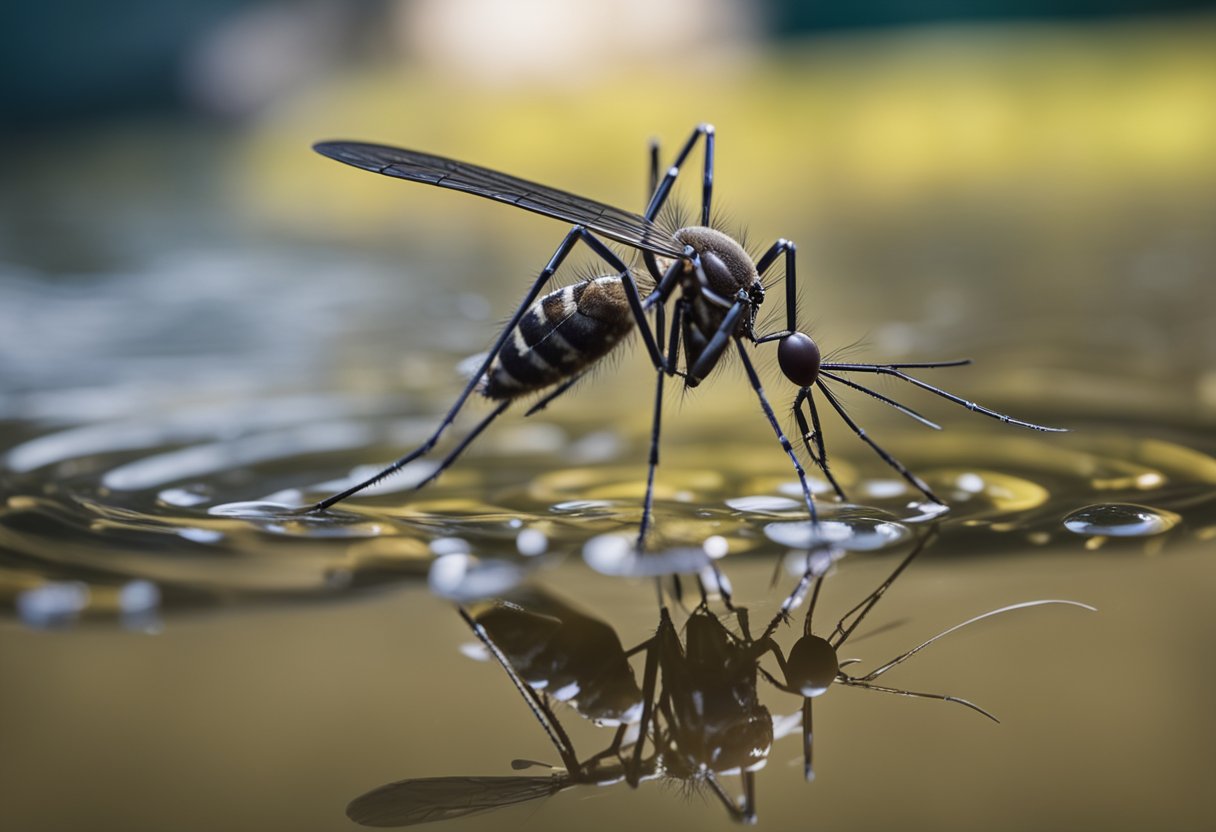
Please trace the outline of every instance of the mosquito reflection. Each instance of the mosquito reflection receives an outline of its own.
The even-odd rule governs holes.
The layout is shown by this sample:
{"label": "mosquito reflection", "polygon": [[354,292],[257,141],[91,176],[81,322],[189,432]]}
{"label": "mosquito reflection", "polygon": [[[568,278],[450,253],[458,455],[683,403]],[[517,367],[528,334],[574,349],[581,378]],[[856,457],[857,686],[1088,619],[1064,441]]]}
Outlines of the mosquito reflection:
{"label": "mosquito reflection", "polygon": [[[625,783],[632,787],[656,778],[684,783],[714,796],[733,821],[751,823],[757,819],[755,774],[767,764],[775,740],[801,727],[805,775],[811,780],[813,740],[812,701],[835,685],[955,703],[995,720],[982,706],[952,695],[897,688],[878,682],[885,674],[944,637],[975,622],[1020,609],[1048,605],[1066,605],[1094,609],[1074,601],[1035,600],[994,609],[950,627],[861,675],[846,671],[857,659],[840,659],[839,651],[932,538],[926,535],[875,589],[846,612],[826,637],[812,633],[812,620],[827,568],[810,568],[759,637],[752,637],[747,608],[729,606],[719,615],[706,594],[684,617],[679,628],[662,596],[655,634],[628,650],[608,624],[543,590],[518,590],[508,598],[457,609],[486,652],[499,664],[546,733],[560,760],[545,774],[416,778],[390,783],[354,799],[346,810],[352,820],[370,827],[408,826],[463,817],[546,798],[571,787]],[[558,717],[559,702],[579,716],[613,730],[603,750],[581,758]],[[801,697],[801,709],[776,724],[757,682],[762,678],[775,689]],[[801,635],[787,651],[777,643],[780,631],[804,598],[809,598]],[[641,657],[643,682],[639,686],[630,657]],[[547,764],[529,760],[515,760],[516,771]]]}

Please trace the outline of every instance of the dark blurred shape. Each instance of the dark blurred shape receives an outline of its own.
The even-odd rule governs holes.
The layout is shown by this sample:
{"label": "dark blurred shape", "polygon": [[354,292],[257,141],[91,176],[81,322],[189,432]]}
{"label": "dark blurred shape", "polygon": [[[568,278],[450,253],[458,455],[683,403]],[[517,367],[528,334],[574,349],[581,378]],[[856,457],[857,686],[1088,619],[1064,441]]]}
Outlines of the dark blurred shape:
{"label": "dark blurred shape", "polygon": [[6,25],[0,28],[0,73],[6,81],[0,87],[0,116],[9,131],[20,124],[56,122],[85,117],[169,109],[180,103],[179,69],[182,57],[205,32],[235,10],[250,4],[250,0],[207,0],[203,2],[164,3],[157,0],[125,0],[99,4],[90,0],[62,0],[52,3],[13,3],[6,10]]}
{"label": "dark blurred shape", "polygon": [[150,113],[190,110],[227,117],[245,115],[317,75],[317,67],[326,67],[356,19],[377,14],[377,7],[348,7],[330,0],[195,0],[173,3],[139,0],[100,4],[82,0],[64,0],[54,4],[14,3],[0,32],[0,70],[6,82],[0,87],[0,116],[8,129]]}
{"label": "dark blurred shape", "polygon": [[1216,8],[1212,0],[990,0],[986,2],[971,0],[922,0],[914,4],[899,0],[859,0],[849,3],[807,3],[800,0],[770,0],[769,32],[777,36],[789,36],[811,32],[952,22],[1035,20],[1080,20],[1122,16],[1208,10]]}

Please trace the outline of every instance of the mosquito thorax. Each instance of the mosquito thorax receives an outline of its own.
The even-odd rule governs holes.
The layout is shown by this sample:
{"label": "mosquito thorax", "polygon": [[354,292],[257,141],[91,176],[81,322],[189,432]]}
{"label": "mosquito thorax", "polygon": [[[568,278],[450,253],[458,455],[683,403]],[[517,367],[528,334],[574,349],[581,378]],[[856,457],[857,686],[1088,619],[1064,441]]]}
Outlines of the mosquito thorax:
{"label": "mosquito thorax", "polygon": [[673,235],[674,239],[683,245],[691,246],[699,255],[709,288],[715,293],[728,300],[733,300],[740,289],[746,290],[751,294],[760,281],[755,265],[745,249],[735,240],[727,234],[705,226],[693,226],[680,229]]}
{"label": "mosquito thorax", "polygon": [[803,332],[794,332],[778,341],[778,363],[785,376],[799,387],[809,387],[817,380],[821,363],[821,352],[814,340]]}
{"label": "mosquito thorax", "polygon": [[788,687],[806,697],[815,697],[825,693],[839,673],[839,664],[835,649],[823,638],[812,635],[806,635],[799,639],[790,650],[786,664],[786,680]]}

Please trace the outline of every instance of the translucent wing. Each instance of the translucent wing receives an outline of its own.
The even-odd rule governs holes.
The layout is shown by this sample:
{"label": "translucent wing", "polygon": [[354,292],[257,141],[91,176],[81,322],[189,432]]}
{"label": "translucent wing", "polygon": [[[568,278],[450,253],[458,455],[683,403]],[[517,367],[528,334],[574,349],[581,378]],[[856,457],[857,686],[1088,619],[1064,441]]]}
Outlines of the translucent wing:
{"label": "translucent wing", "polygon": [[313,149],[325,156],[355,167],[389,176],[465,192],[514,205],[523,209],[584,226],[620,243],[670,257],[679,257],[684,249],[667,232],[639,215],[566,192],[475,165],[406,149],[352,141],[329,141],[315,144]]}
{"label": "translucent wing", "polygon": [[360,825],[372,827],[402,827],[468,816],[551,796],[570,785],[570,777],[563,775],[542,776],[448,777],[408,779],[384,785],[354,799],[346,808],[347,817]]}

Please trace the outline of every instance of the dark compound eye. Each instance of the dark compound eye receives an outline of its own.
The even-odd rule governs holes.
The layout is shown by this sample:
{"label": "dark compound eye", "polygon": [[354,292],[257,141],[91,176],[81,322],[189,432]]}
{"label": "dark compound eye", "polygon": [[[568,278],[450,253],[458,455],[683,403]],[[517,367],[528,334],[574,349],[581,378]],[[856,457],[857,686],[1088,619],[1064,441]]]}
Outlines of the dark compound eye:
{"label": "dark compound eye", "polygon": [[801,387],[807,387],[815,382],[819,372],[821,360],[821,352],[815,341],[803,332],[795,332],[780,341],[778,347],[778,361],[782,371],[792,382]]}

